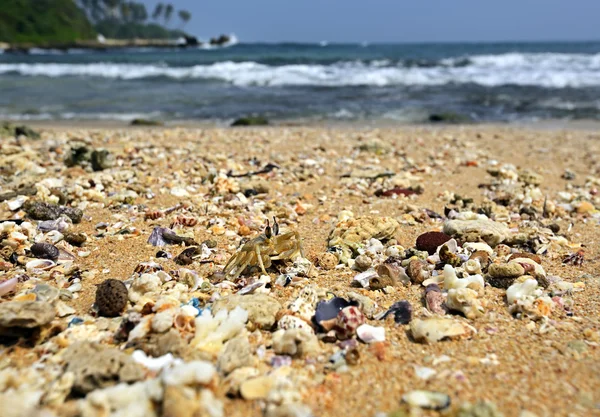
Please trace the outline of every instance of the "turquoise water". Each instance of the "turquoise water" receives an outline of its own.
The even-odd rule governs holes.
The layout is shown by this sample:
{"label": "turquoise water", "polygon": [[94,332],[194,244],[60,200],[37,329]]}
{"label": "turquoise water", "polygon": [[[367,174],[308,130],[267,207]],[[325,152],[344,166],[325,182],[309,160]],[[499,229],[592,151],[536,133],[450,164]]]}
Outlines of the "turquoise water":
{"label": "turquoise water", "polygon": [[482,121],[499,121],[545,119],[600,119],[600,42],[579,43],[433,44],[239,44],[222,49],[166,50],[135,49],[109,52],[67,51],[35,51],[29,55],[0,54],[0,118],[19,119],[131,119],[135,117],[149,117],[158,119],[227,120],[247,114],[262,114],[274,119],[326,119],[343,120],[384,119],[406,122],[422,121],[434,112],[454,112]]}

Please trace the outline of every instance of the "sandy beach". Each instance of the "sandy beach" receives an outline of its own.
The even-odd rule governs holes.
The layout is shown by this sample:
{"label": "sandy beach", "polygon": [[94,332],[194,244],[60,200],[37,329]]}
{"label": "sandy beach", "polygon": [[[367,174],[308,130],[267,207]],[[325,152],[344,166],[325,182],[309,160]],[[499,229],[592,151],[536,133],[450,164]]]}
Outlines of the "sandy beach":
{"label": "sandy beach", "polygon": [[[93,125],[37,122],[40,139],[5,137],[0,141],[0,195],[6,195],[0,209],[4,254],[0,281],[21,277],[12,290],[1,297],[1,304],[30,301],[37,285],[44,284],[69,292],[46,302],[60,312],[38,325],[43,335],[33,342],[28,336],[9,340],[7,329],[22,325],[3,322],[0,369],[0,399],[5,416],[109,416],[119,407],[133,415],[195,416],[375,416],[436,415],[530,417],[600,415],[600,248],[599,241],[600,133],[592,124],[520,126],[510,125],[408,126],[282,126],[240,129],[205,126],[134,128],[111,124]],[[425,286],[413,279],[377,290],[361,287],[354,278],[360,273],[355,252],[347,264],[330,248],[330,233],[352,219],[392,219],[394,232],[379,238],[383,248],[362,255],[375,270],[392,252],[403,261],[419,256],[430,277],[441,276],[445,262],[414,252],[416,239],[425,232],[446,230],[448,222],[471,219],[466,213],[488,217],[508,230],[500,243],[489,244],[492,264],[508,264],[508,255],[538,252],[544,279],[526,269],[513,282],[538,281],[537,290],[521,300],[547,306],[547,311],[526,312],[507,302],[507,289],[490,286],[488,271],[479,271],[487,285],[474,291],[482,314],[467,319],[460,311],[448,311],[443,317],[465,326],[464,334],[437,342],[419,343],[410,324],[395,324],[393,314],[379,321],[376,316],[403,300],[412,306],[411,323],[437,316],[424,304]],[[112,374],[94,376],[93,388],[82,394],[75,381],[64,376],[71,365],[64,353],[69,347],[89,340],[131,356],[135,350],[153,351],[161,332],[151,327],[139,338],[115,336],[126,320],[136,325],[166,311],[175,314],[195,298],[197,310],[206,310],[241,290],[246,298],[265,293],[280,305],[265,327],[246,319],[237,333],[203,346],[199,319],[187,318],[190,327],[169,326],[161,333],[174,332],[181,341],[174,357],[216,365],[209,382],[191,382],[177,396],[170,390],[151,398],[123,389],[94,402],[91,395],[119,383],[148,384],[177,367],[154,370],[138,360],[142,375],[127,381]],[[303,289],[310,286],[318,296],[306,305],[313,316],[318,301],[357,294],[367,324],[385,329],[385,340],[365,343],[353,332],[355,344],[325,338],[325,332],[292,307]],[[242,240],[258,236],[275,215],[282,233],[297,230],[309,267],[294,265],[292,260],[275,261],[263,278],[256,262],[237,279],[219,274]],[[82,247],[62,244],[60,235],[37,228],[42,219],[32,219],[26,205],[35,201],[80,208],[84,216],[67,229],[88,236]],[[102,317],[93,307],[98,286],[108,278],[127,282],[127,303],[116,317]],[[28,269],[33,242],[49,242],[72,254],[70,268]],[[156,227],[170,228],[205,251],[186,266],[175,262],[184,245],[153,246],[147,242]],[[290,315],[305,328],[311,349],[292,355],[273,346],[276,332],[290,332],[279,320]],[[450,396],[439,412],[402,401],[403,396],[418,389]],[[143,271],[156,276],[157,268],[170,276],[150,292],[137,287],[139,265],[153,261],[161,267]],[[239,368],[251,368],[245,381],[263,378],[255,396],[241,394],[227,376]],[[244,338],[245,358],[224,373],[223,356],[233,336]],[[100,169],[94,170],[88,157],[64,162],[78,149],[106,151]],[[485,236],[456,236],[456,257],[465,256],[457,268],[471,255],[463,245],[470,240],[490,243]],[[203,285],[184,285],[182,268],[188,269]],[[365,239],[357,243],[362,253],[377,243]],[[584,260],[562,261],[582,249]],[[465,403],[478,404],[489,414],[478,414]],[[335,253],[337,268],[326,264],[327,254]],[[283,273],[289,274],[291,285],[281,286]],[[448,284],[439,283],[445,298]],[[9,219],[24,219],[18,226]],[[344,363],[332,364],[332,356]]]}

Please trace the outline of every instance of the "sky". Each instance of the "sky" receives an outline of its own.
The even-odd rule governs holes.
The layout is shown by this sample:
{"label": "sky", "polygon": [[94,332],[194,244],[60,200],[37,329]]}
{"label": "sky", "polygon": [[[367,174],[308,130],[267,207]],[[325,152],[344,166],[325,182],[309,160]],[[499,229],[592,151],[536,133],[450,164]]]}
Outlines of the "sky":
{"label": "sky", "polygon": [[[211,1],[193,0],[169,0],[178,9],[186,9],[192,13],[192,19],[184,28],[187,32],[205,39],[222,33],[234,33],[243,42],[265,41],[270,42],[293,41],[300,42],[424,42],[487,41],[600,40],[600,0],[361,0],[215,0]],[[143,0],[151,13],[158,0]],[[176,28],[180,25],[176,18],[170,25]]]}

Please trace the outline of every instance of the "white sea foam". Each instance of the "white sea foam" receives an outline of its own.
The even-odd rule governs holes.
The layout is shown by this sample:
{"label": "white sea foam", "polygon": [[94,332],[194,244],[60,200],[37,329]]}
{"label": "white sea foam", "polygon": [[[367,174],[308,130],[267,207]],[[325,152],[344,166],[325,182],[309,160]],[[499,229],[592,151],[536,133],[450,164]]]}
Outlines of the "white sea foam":
{"label": "white sea foam", "polygon": [[0,64],[0,74],[14,73],[26,76],[42,76],[55,77],[74,76],[122,79],[137,79],[157,77],[165,77],[175,79],[201,79],[222,81],[240,86],[358,86],[364,85],[377,86],[405,85],[430,86],[471,83],[491,87],[506,85],[535,86],[548,88],[583,87],[600,86],[600,55],[545,53],[541,54],[509,53],[508,54],[471,56],[465,66],[454,65],[466,59],[454,58],[442,61],[438,67],[406,67],[382,61],[369,63],[355,62],[342,62],[331,65],[293,65],[271,66],[253,62],[220,62],[209,65],[199,65],[187,67],[170,67],[166,65],[158,65],[107,63],[75,64],[43,63],[10,63]]}

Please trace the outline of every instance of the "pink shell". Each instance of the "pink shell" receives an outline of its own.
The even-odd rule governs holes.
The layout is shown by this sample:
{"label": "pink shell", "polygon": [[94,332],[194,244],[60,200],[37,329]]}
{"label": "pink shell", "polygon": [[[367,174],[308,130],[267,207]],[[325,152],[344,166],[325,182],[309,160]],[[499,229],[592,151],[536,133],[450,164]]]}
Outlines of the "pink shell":
{"label": "pink shell", "polygon": [[342,340],[350,338],[354,336],[357,328],[365,322],[365,317],[358,307],[354,306],[349,306],[344,308],[338,313],[336,325],[334,329],[338,338]]}

